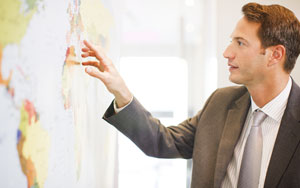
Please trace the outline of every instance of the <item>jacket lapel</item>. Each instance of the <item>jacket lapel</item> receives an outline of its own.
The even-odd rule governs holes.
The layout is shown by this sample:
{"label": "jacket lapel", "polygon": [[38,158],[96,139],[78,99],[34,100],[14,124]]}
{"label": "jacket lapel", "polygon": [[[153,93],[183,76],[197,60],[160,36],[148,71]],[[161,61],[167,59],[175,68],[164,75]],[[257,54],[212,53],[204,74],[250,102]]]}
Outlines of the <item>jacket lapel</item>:
{"label": "jacket lapel", "polygon": [[240,97],[228,112],[227,117],[225,124],[218,151],[217,158],[215,173],[214,180],[214,186],[215,188],[219,188],[221,185],[223,179],[224,179],[227,169],[227,167],[229,163],[232,158],[234,149],[239,138],[242,129],[246,118],[247,116],[250,104],[250,96],[248,92],[247,92],[241,97]]}
{"label": "jacket lapel", "polygon": [[289,164],[290,159],[292,158],[300,139],[300,108],[299,109],[300,101],[300,89],[294,81],[293,83],[291,91],[286,109],[282,119],[281,123],[275,143],[268,169],[265,182],[265,187],[276,187]]}

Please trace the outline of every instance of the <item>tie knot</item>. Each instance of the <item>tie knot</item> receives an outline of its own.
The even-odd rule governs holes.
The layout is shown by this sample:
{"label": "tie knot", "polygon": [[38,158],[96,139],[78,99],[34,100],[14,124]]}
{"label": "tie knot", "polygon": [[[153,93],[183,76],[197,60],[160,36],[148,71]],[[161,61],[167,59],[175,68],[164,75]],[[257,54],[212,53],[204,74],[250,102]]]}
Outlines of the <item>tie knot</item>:
{"label": "tie knot", "polygon": [[260,110],[256,110],[253,115],[253,121],[252,126],[260,126],[263,121],[264,121],[267,116],[265,113]]}

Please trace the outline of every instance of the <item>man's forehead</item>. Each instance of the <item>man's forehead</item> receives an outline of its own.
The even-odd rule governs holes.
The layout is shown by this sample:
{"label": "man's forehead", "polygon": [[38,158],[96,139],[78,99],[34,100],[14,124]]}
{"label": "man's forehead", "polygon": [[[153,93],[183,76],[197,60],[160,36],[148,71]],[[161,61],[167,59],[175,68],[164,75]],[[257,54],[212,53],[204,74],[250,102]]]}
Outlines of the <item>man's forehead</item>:
{"label": "man's forehead", "polygon": [[260,24],[258,23],[248,21],[245,17],[242,17],[237,23],[235,28],[230,36],[233,39],[238,39],[249,40],[258,39],[258,30],[260,26]]}

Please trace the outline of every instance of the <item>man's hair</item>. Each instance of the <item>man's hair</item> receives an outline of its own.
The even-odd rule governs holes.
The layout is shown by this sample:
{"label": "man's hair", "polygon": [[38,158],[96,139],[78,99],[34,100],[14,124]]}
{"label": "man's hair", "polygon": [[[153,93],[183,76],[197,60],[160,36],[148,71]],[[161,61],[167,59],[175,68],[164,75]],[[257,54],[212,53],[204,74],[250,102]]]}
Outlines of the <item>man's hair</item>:
{"label": "man's hair", "polygon": [[289,73],[292,71],[296,62],[298,56],[300,52],[300,25],[299,21],[296,17],[293,12],[286,8],[282,6],[278,5],[262,5],[255,3],[249,3],[243,6],[242,11],[247,20],[253,22],[261,24],[258,32],[258,36],[261,41],[263,49],[264,48],[277,45],[283,45],[286,50],[286,56],[284,66],[284,70]]}

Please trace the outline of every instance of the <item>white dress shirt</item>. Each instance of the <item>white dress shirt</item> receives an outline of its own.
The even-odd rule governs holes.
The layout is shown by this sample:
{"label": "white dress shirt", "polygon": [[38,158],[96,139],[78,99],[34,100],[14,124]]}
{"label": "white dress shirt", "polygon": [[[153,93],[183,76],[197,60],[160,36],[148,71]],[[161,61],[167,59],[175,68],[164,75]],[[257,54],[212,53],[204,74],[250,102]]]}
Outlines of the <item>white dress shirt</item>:
{"label": "white dress shirt", "polygon": [[228,166],[226,175],[222,183],[222,188],[236,188],[238,180],[244,149],[247,138],[248,137],[253,119],[253,112],[257,109],[259,109],[265,113],[267,117],[262,124],[263,146],[260,177],[259,188],[263,188],[269,163],[270,161],[273,149],[278,132],[280,125],[282,117],[286,108],[287,103],[289,95],[291,90],[292,84],[291,78],[290,77],[288,83],[283,91],[276,97],[264,106],[265,107],[259,108],[255,103],[251,97],[251,106],[248,113],[241,135],[237,144],[234,151],[233,157],[231,161]]}

